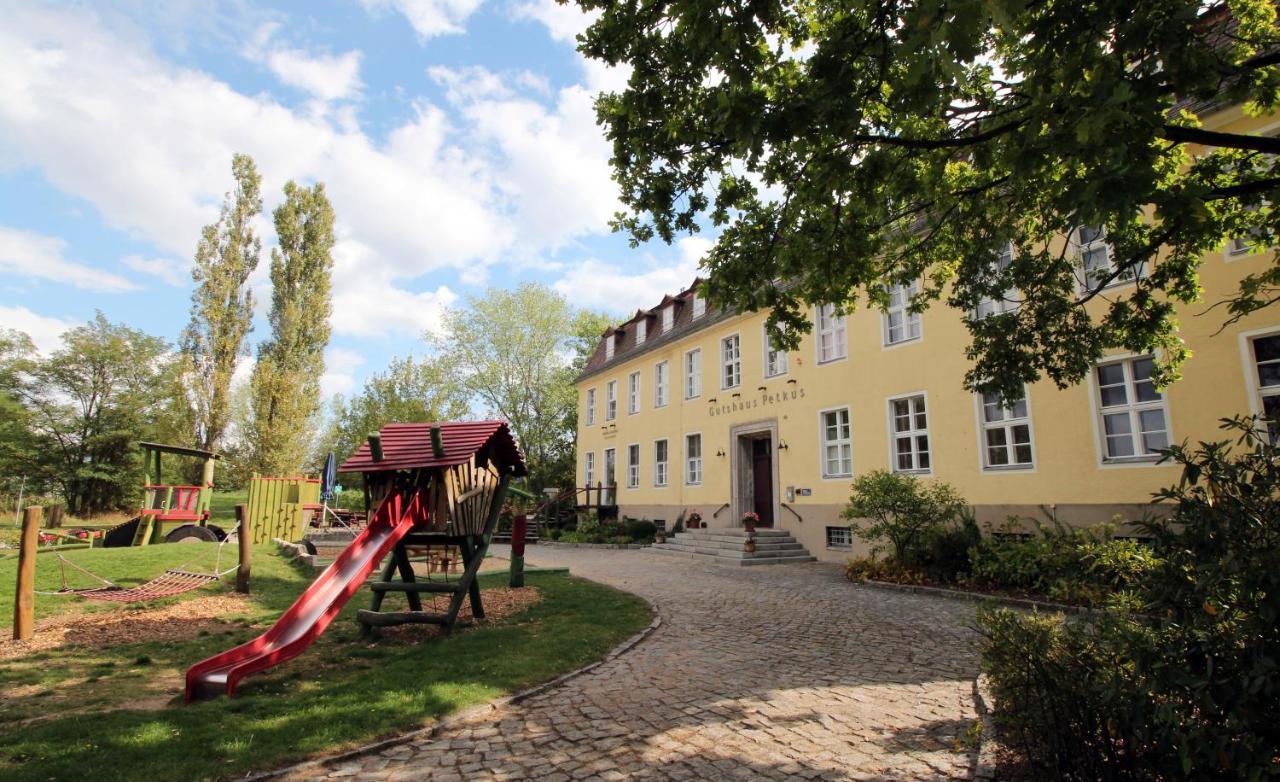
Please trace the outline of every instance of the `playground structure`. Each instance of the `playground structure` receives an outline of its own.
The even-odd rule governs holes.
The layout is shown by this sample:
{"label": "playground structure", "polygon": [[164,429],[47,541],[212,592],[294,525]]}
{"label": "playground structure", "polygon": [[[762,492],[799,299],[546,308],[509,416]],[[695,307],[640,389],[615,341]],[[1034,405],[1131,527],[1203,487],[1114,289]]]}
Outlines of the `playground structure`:
{"label": "playground structure", "polygon": [[[429,424],[388,424],[339,467],[339,471],[363,473],[367,506],[375,509],[368,524],[266,633],[251,641],[200,662],[186,671],[186,701],[234,693],[240,679],[298,656],[319,637],[383,559],[391,554],[378,580],[371,583],[371,608],[357,612],[363,630],[407,623],[437,624],[450,631],[465,600],[469,600],[473,617],[483,618],[484,612],[476,576],[496,524],[511,479],[527,474],[523,459],[505,421],[484,421]],[[463,570],[456,581],[417,580],[410,561],[410,549],[457,551]],[[405,593],[409,611],[382,611],[382,605],[388,592]],[[448,607],[444,612],[423,611],[422,594],[446,594]]]}
{"label": "playground structure", "polygon": [[252,543],[270,543],[274,539],[296,542],[302,539],[312,515],[323,508],[320,502],[321,488],[321,479],[300,476],[279,478],[253,476],[250,481],[246,505],[245,517],[242,521],[252,532]]}
{"label": "playground structure", "polygon": [[[210,451],[148,442],[139,442],[145,454],[146,476],[144,482],[142,503],[134,518],[107,531],[101,540],[104,547],[136,546],[188,540],[214,542],[223,540],[226,536],[222,529],[209,523],[209,507],[213,486],[215,463],[220,456]],[[203,463],[201,485],[163,484],[162,454],[199,458]]]}

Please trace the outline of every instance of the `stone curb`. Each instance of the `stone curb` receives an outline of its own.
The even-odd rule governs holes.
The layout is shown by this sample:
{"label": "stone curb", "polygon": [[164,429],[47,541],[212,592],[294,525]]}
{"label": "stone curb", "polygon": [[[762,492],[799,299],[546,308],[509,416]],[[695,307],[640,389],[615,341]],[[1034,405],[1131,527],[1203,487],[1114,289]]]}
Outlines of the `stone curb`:
{"label": "stone curb", "polygon": [[648,548],[653,544],[611,544],[603,543],[599,544],[593,543],[568,543],[548,541],[544,541],[537,542],[537,546],[571,548],[600,549],[635,550]]}
{"label": "stone curb", "polygon": [[302,771],[327,769],[342,763],[421,739],[431,739],[440,732],[478,716],[496,711],[507,705],[516,704],[546,692],[588,673],[626,653],[653,634],[662,623],[656,604],[642,597],[655,616],[648,626],[613,648],[604,658],[546,682],[442,718],[428,726],[326,757],[297,763],[278,769],[251,773],[239,778],[242,782],[263,782],[284,777]]}
{"label": "stone curb", "polygon": [[850,583],[884,590],[933,596],[951,599],[982,603],[991,602],[1017,608],[1051,611],[1067,614],[1091,615],[1105,613],[1100,610],[1082,606],[1077,606],[1024,598],[1020,598],[936,587],[900,584],[873,580],[863,580]]}
{"label": "stone curb", "polygon": [[274,538],[273,541],[280,548],[281,552],[289,556],[291,560],[298,560],[311,567],[315,568],[318,555],[309,554],[301,544],[297,543],[291,543],[280,538]]}
{"label": "stone curb", "polygon": [[980,734],[973,772],[973,779],[982,782],[996,781],[996,763],[995,750],[997,739],[993,716],[993,708],[994,700],[991,695],[989,677],[985,674],[981,674],[974,681],[975,709],[979,716]]}

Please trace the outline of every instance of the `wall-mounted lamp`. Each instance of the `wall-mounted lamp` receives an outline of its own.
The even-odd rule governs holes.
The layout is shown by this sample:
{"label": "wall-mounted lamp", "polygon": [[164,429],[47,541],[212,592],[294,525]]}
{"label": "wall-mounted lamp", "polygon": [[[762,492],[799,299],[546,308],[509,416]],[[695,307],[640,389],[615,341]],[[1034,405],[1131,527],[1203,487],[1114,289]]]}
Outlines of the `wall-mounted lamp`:
{"label": "wall-mounted lamp", "polygon": [[725,450],[721,449],[717,451],[716,456],[719,457],[723,457],[726,455]]}
{"label": "wall-mounted lamp", "polygon": [[779,440],[778,450],[787,450],[788,446],[785,441]]}
{"label": "wall-mounted lamp", "polygon": [[763,385],[760,385],[757,390],[761,392],[765,392],[767,389],[767,387]]}
{"label": "wall-mounted lamp", "polygon": [[713,404],[717,402],[716,398],[710,398],[707,400],[709,404]]}
{"label": "wall-mounted lamp", "polygon": [[732,393],[732,397],[736,399],[741,397],[741,394],[738,392]]}
{"label": "wall-mounted lamp", "polygon": [[791,378],[786,381],[789,384],[793,384],[793,385],[797,383],[797,381],[795,378]]}

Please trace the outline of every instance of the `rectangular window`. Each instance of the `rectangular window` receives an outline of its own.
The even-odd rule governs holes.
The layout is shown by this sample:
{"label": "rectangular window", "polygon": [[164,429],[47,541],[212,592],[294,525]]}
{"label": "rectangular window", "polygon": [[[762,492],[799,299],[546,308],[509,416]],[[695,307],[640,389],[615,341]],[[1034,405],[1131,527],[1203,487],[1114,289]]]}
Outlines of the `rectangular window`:
{"label": "rectangular window", "polygon": [[604,504],[612,504],[616,498],[613,490],[616,486],[616,450],[612,448],[605,450],[604,473],[604,485],[608,490]]}
{"label": "rectangular window", "polygon": [[[1013,311],[1017,309],[1019,302],[1014,288],[1006,288],[998,298],[984,297],[979,303],[974,313],[976,318],[980,320],[989,316]],[[996,259],[995,265],[992,271],[995,276],[1001,275],[1007,271],[1013,260],[1014,247],[1012,243],[1008,243]]]}
{"label": "rectangular window", "polygon": [[823,478],[840,478],[852,476],[852,461],[850,415],[848,407],[821,412],[821,444],[822,474]]}
{"label": "rectangular window", "polygon": [[886,345],[893,345],[920,339],[922,327],[920,313],[910,311],[912,297],[918,293],[919,283],[914,281],[906,285],[896,284],[889,289],[889,306],[883,316],[884,328],[884,341]]}
{"label": "rectangular window", "polygon": [[640,463],[640,444],[630,444],[628,448],[627,479],[627,488],[637,488],[639,485]]}
{"label": "rectangular window", "polygon": [[589,451],[584,454],[584,478],[585,486],[589,487],[594,485],[596,480],[595,467],[595,453]]}
{"label": "rectangular window", "polygon": [[895,472],[928,472],[931,468],[931,459],[925,396],[922,394],[890,400],[891,425],[893,436],[893,464]]}
{"label": "rectangular window", "polygon": [[695,349],[685,354],[685,399],[699,398],[701,392],[702,369],[701,364],[701,349]]}
{"label": "rectangular window", "polygon": [[1130,268],[1112,278],[1115,268],[1112,248],[1106,240],[1105,226],[1080,226],[1073,233],[1072,239],[1079,269],[1079,278],[1084,291],[1091,291],[1132,282],[1135,277],[1134,269]]}
{"label": "rectangular window", "polygon": [[674,322],[674,308],[671,304],[662,309],[662,332],[665,333],[671,330]]}
{"label": "rectangular window", "polygon": [[702,441],[701,434],[690,434],[685,436],[685,482],[689,485],[698,485],[702,483]]}
{"label": "rectangular window", "polygon": [[596,421],[596,388],[587,389],[586,396],[586,400],[585,421],[588,426],[594,425]]}
{"label": "rectangular window", "polygon": [[641,373],[637,371],[630,374],[628,378],[628,413],[631,415],[638,414],[640,407]]}
{"label": "rectangular window", "polygon": [[1150,355],[1101,364],[1096,369],[1102,429],[1104,437],[1104,458],[1110,460],[1144,459],[1158,456],[1158,451],[1170,445],[1165,398],[1156,388],[1151,378],[1155,362]]}
{"label": "rectangular window", "polygon": [[721,382],[723,390],[736,387],[741,383],[741,360],[739,335],[735,335],[722,339],[722,369]]}
{"label": "rectangular window", "polygon": [[669,367],[668,362],[664,361],[655,365],[654,370],[654,379],[655,395],[654,406],[658,408],[664,407],[668,404],[669,394],[669,384],[668,380],[669,372]]}
{"label": "rectangular window", "polygon": [[636,322],[635,339],[635,343],[637,346],[642,344],[646,341],[647,335],[647,320],[642,318],[642,319]]}
{"label": "rectangular window", "polygon": [[766,378],[776,377],[785,374],[788,370],[788,355],[787,351],[775,347],[768,330],[767,324],[763,328],[764,360],[764,373]]}
{"label": "rectangular window", "polygon": [[614,336],[611,331],[605,338],[605,351],[606,361],[610,360],[614,357],[615,341]]}
{"label": "rectangular window", "polygon": [[817,311],[818,351],[818,362],[822,363],[842,359],[847,356],[847,335],[845,317],[836,313],[834,305],[821,305]]}
{"label": "rectangular window", "polygon": [[702,317],[705,313],[706,309],[706,300],[701,296],[695,293],[693,298],[692,311],[692,318],[695,319]]}
{"label": "rectangular window", "polygon": [[605,421],[611,421],[615,419],[617,414],[617,381],[609,381],[606,385],[605,414]]}
{"label": "rectangular window", "polygon": [[1280,439],[1280,333],[1251,339],[1256,372],[1256,380],[1261,412],[1266,419],[1268,431],[1273,443]]}
{"label": "rectangular window", "polygon": [[654,441],[654,485],[657,487],[664,487],[668,485],[668,475],[669,453],[668,441],[664,439]]}
{"label": "rectangular window", "polygon": [[852,549],[852,535],[849,527],[836,527],[828,526],[826,529],[826,544],[827,548],[838,549]]}
{"label": "rectangular window", "polygon": [[1024,392],[1022,397],[1011,403],[1002,403],[998,395],[990,393],[982,395],[981,425],[983,441],[984,468],[997,469],[1029,467],[1033,465],[1033,458],[1029,411]]}

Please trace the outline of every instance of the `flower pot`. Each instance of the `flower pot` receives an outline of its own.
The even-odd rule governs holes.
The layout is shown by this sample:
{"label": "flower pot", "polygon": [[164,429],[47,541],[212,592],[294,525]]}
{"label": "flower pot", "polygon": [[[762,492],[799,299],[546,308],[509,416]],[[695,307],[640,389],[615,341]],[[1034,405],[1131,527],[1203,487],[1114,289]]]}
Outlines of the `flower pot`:
{"label": "flower pot", "polygon": [[744,543],[744,551],[747,553],[754,553],[756,550],[756,541],[752,538],[748,538]]}

